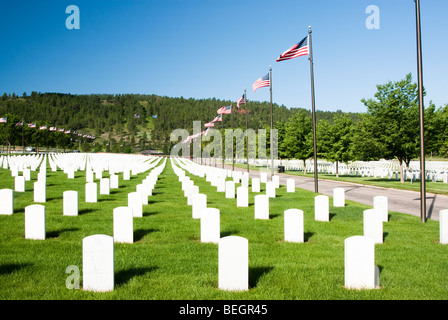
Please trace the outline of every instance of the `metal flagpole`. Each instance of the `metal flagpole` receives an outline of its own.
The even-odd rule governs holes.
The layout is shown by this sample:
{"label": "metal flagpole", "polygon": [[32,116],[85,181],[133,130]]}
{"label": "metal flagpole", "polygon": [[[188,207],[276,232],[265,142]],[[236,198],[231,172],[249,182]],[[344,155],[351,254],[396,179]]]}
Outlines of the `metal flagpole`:
{"label": "metal flagpole", "polygon": [[246,89],[244,90],[245,106],[246,104],[245,111],[246,131],[246,153],[247,169],[248,174],[249,172],[249,139],[248,128],[247,107],[248,102],[246,94]]}
{"label": "metal flagpole", "polygon": [[233,110],[233,104],[231,104],[231,108],[230,108],[232,116],[231,115],[232,121],[232,171],[234,171],[234,164],[235,160],[234,155],[234,114],[232,108]]}
{"label": "metal flagpole", "polygon": [[417,46],[417,55],[418,77],[418,85],[420,122],[420,183],[421,205],[421,221],[426,223],[426,187],[425,160],[425,156],[424,133],[424,111],[423,88],[422,61],[421,37],[420,16],[420,7],[419,0],[414,0],[416,8],[416,24]]}
{"label": "metal flagpole", "polygon": [[315,193],[318,193],[318,183],[317,160],[317,156],[316,133],[316,123],[315,106],[314,85],[313,62],[312,48],[311,37],[311,26],[309,26],[309,36],[308,40],[309,44],[309,58],[310,62],[311,84],[312,106],[312,110],[313,132],[313,136],[314,158],[314,177]]}
{"label": "metal flagpole", "polygon": [[[224,162],[225,158],[224,147],[225,147],[223,139],[222,140],[223,134],[221,133],[221,146],[222,162],[222,167],[224,170]],[[220,115],[222,116],[221,121],[221,131],[222,133],[223,131],[223,121],[224,117],[223,115],[225,114]]]}
{"label": "metal flagpole", "polygon": [[270,146],[271,166],[271,179],[274,174],[273,159],[273,132],[272,134],[273,126],[273,115],[272,96],[272,67],[270,66],[269,70],[269,74],[270,92],[270,110],[271,122],[270,141]]}

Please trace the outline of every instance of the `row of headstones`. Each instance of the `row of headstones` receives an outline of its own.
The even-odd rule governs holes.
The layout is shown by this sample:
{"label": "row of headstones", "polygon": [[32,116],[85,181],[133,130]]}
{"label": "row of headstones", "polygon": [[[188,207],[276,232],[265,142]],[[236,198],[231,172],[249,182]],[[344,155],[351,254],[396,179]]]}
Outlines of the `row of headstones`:
{"label": "row of headstones", "polygon": [[[383,222],[388,222],[388,199],[384,196],[375,196],[373,199],[373,209],[368,209],[363,212],[363,227],[364,235],[373,239],[375,243],[383,243]],[[267,181],[265,175],[264,178],[252,178],[252,191],[259,192],[259,186],[262,179],[266,184],[266,194],[254,195],[254,207],[255,219],[268,220],[270,215],[269,206],[269,198],[274,198],[276,188],[278,188],[278,176],[273,176],[272,181]],[[188,198],[188,204],[192,206],[193,219],[201,219],[201,212],[206,210],[206,194],[198,194],[198,189],[189,178],[185,176],[185,172],[177,167],[173,169],[179,177],[179,181],[182,181],[182,188]],[[304,235],[303,218],[303,211],[298,209],[290,209],[285,211],[284,222],[285,240],[290,241],[303,242]],[[314,207],[314,212],[315,220],[327,222],[330,220],[329,209],[329,197],[326,195],[315,196]],[[225,190],[220,190],[218,185],[217,191],[225,191],[226,198],[235,198],[235,179],[232,181],[225,181],[227,175],[226,171],[213,171],[222,175],[212,175],[212,186],[214,181],[224,181]],[[219,211],[212,210],[207,210],[206,225],[200,230],[215,230],[213,238],[216,243],[219,238],[219,233],[216,226],[219,222]],[[345,192],[344,188],[335,188],[333,191],[333,207],[345,207]],[[248,207],[248,189],[245,185],[237,188],[237,206]],[[295,192],[295,179],[287,179],[287,192]],[[189,170],[192,174],[197,174],[198,170],[196,164],[192,164],[193,168],[187,165],[182,166],[185,170]],[[209,211],[212,217],[208,217]]]}
{"label": "row of headstones", "polygon": [[[25,207],[25,239],[45,240],[46,236],[46,209],[44,205],[35,204]],[[117,208],[117,220],[122,220],[127,218],[121,218],[123,211],[131,212],[131,217],[142,217],[142,198],[144,193],[148,197],[148,193],[139,191],[128,194],[128,207],[123,207]],[[78,192],[73,190],[63,191],[63,216],[74,216],[78,215]],[[0,189],[0,214],[11,215],[14,211],[14,192],[10,189]],[[117,230],[116,235],[117,239],[127,239],[127,242],[133,241],[133,234],[128,232],[134,228],[131,219],[131,224],[127,223],[117,222],[113,230]],[[152,191],[159,175],[163,170],[164,164],[150,171],[146,179],[148,182],[148,190]],[[96,187],[95,190],[87,190],[92,193],[96,193]],[[124,210],[129,208],[129,211]]]}
{"label": "row of headstones", "polygon": [[[106,235],[93,235],[84,238],[82,243],[83,257],[83,290],[101,292],[114,290],[114,243],[117,238]],[[347,289],[374,289],[379,287],[379,271],[375,264],[375,245],[373,240],[364,236],[352,236],[344,240],[345,251],[344,256],[344,284]],[[249,287],[249,244],[246,238],[238,236],[229,236],[218,239],[218,289],[229,291],[247,291]],[[123,218],[122,223],[125,216],[129,221],[132,215],[122,210]],[[114,221],[116,216],[114,210]]]}

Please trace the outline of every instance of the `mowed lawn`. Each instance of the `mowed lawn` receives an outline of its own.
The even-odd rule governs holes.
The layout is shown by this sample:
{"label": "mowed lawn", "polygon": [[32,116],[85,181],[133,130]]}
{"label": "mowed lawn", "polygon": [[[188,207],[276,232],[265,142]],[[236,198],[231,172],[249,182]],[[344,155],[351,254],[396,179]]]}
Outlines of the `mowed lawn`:
{"label": "mowed lawn", "polygon": [[[0,299],[26,300],[41,299],[54,300],[96,299],[217,300],[226,299],[279,300],[396,299],[400,300],[423,299],[448,299],[448,245],[439,244],[439,222],[430,220],[423,224],[418,217],[392,212],[388,221],[383,224],[384,243],[375,245],[375,263],[380,269],[380,288],[371,290],[349,290],[344,287],[344,240],[351,236],[363,234],[363,210],[371,208],[348,200],[343,208],[332,207],[330,198],[330,222],[314,221],[314,193],[296,188],[296,193],[287,193],[285,185],[278,188],[276,199],[270,199],[270,220],[258,220],[254,218],[254,193],[250,192],[248,208],[236,207],[236,199],[228,199],[203,179],[187,173],[203,193],[207,195],[207,206],[220,209],[221,237],[235,235],[247,238],[249,243],[249,290],[244,292],[229,292],[218,289],[218,244],[200,243],[200,219],[192,219],[192,211],[168,159],[164,170],[160,175],[148,205],[143,205],[143,218],[134,218],[134,244],[114,243],[114,267],[115,287],[113,291],[104,293],[87,292],[82,289],[82,239],[93,234],[113,235],[113,208],[127,205],[127,194],[134,191],[149,172],[131,176],[131,180],[123,181],[120,173],[119,189],[112,189],[111,195],[98,195],[98,203],[84,203],[85,172],[79,170],[71,180],[60,170],[53,172],[47,167],[46,240],[29,240],[24,238],[24,207],[33,204],[33,184],[37,178],[37,172],[32,172],[31,181],[26,181],[26,193],[14,193],[14,215],[0,215]],[[305,243],[285,243],[283,211],[294,207],[304,211]],[[79,191],[79,216],[62,216],[62,195],[65,190]],[[65,273],[68,266],[78,267],[80,272],[80,289],[69,289],[65,284],[72,273]],[[0,188],[14,188],[14,181],[9,170],[0,169]]]}

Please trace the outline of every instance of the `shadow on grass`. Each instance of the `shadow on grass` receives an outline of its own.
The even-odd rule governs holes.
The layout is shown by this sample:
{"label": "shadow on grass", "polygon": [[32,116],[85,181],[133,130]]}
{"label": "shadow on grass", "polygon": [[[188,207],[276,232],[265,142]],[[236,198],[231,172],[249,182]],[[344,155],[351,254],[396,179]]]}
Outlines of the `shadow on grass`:
{"label": "shadow on grass", "polygon": [[79,231],[79,228],[67,228],[63,229],[54,231],[47,231],[46,234],[46,238],[57,238],[61,235],[59,234],[66,232]]}
{"label": "shadow on grass", "polygon": [[86,209],[82,209],[78,211],[78,215],[81,215],[93,212],[97,211],[95,210],[97,209],[88,208],[84,208]]}
{"label": "shadow on grass", "polygon": [[138,229],[134,231],[134,241],[139,241],[145,237],[146,235],[154,232],[158,232],[160,230],[156,229]]}
{"label": "shadow on grass", "polygon": [[255,288],[257,285],[261,277],[269,272],[273,270],[273,267],[249,267],[249,287],[251,288]]}
{"label": "shadow on grass", "polygon": [[28,263],[10,263],[12,264],[8,264],[0,265],[0,275],[5,275],[10,274],[12,273],[33,265],[34,264]]}
{"label": "shadow on grass", "polygon": [[116,285],[119,286],[123,285],[130,281],[133,277],[141,276],[149,272],[152,272],[158,269],[157,267],[147,267],[143,268],[131,268],[117,272],[115,276]]}

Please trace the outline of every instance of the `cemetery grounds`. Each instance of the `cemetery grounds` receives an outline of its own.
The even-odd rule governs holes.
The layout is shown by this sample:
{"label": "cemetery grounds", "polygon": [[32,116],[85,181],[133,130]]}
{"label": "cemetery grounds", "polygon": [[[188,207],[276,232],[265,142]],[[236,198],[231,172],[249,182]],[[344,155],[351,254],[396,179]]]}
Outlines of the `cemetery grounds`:
{"label": "cemetery grounds", "polygon": [[[220,209],[221,237],[235,235],[247,238],[249,243],[249,290],[242,292],[223,291],[218,288],[218,244],[200,242],[200,219],[192,219],[192,210],[181,188],[181,184],[172,168],[172,159],[167,159],[164,170],[159,176],[152,194],[143,208],[143,217],[134,219],[134,244],[114,243],[114,291],[100,293],[82,290],[82,238],[96,234],[113,235],[113,208],[127,205],[127,194],[133,192],[149,172],[134,174],[129,181],[119,180],[120,188],[112,190],[109,195],[98,195],[98,203],[84,202],[86,177],[85,171],[77,171],[72,180],[61,170],[51,171],[47,164],[46,195],[46,240],[32,240],[24,238],[24,208],[33,203],[33,184],[37,179],[37,171],[31,171],[31,180],[26,182],[26,192],[14,192],[14,214],[0,216],[0,300],[92,300],[96,299],[169,300],[381,300],[446,300],[448,296],[448,245],[439,244],[439,222],[430,220],[423,224],[418,217],[389,211],[389,221],[383,224],[384,243],[375,245],[375,263],[380,271],[380,288],[365,290],[349,290],[344,287],[344,240],[349,237],[363,234],[363,211],[372,207],[346,200],[346,207],[333,207],[330,196],[330,222],[314,221],[314,193],[297,188],[294,193],[287,193],[284,184],[276,191],[276,197],[269,200],[270,220],[254,220],[254,193],[249,189],[249,207],[236,207],[236,199],[226,199],[223,192],[218,192],[205,179],[186,172],[203,193],[207,195],[207,206]],[[284,241],[283,211],[293,208],[304,210],[304,243],[290,243]],[[79,216],[62,216],[62,195],[65,190],[77,190],[79,195]],[[79,289],[67,287],[67,280],[70,274],[65,271],[70,266],[77,266],[81,272]],[[7,188],[14,189],[14,180],[9,169],[0,168],[0,189]],[[265,192],[265,184],[261,184],[261,193]]]}

